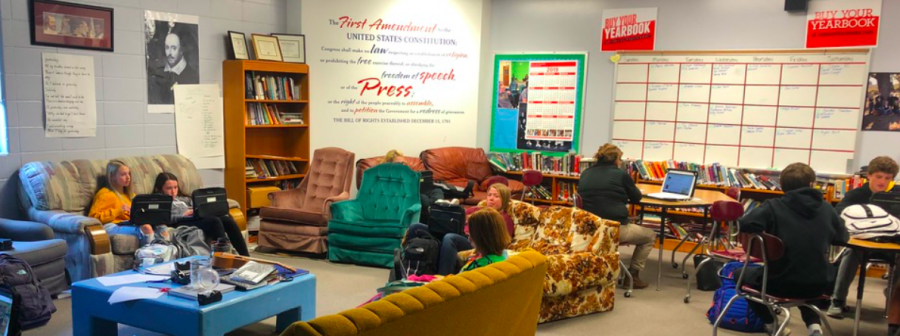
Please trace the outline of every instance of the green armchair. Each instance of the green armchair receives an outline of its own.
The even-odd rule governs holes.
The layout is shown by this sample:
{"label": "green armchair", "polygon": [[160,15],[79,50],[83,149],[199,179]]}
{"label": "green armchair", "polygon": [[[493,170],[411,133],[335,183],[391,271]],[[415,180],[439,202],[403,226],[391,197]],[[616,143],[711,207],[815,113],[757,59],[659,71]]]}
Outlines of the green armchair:
{"label": "green armchair", "polygon": [[393,266],[393,254],[395,249],[400,248],[401,241],[409,225],[419,221],[421,209],[419,190],[420,173],[415,172],[405,165],[398,163],[379,164],[365,171],[362,184],[356,199],[331,204],[332,219],[328,222],[328,240],[329,244],[328,257],[330,261],[385,267],[389,268]]}

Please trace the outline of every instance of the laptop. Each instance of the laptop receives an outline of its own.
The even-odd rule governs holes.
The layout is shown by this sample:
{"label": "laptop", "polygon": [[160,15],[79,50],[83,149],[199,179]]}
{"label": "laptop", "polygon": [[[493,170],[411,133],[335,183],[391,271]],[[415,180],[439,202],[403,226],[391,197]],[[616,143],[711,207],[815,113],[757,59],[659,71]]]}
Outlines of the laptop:
{"label": "laptop", "polygon": [[693,171],[672,169],[669,169],[667,172],[663,182],[661,192],[649,194],[647,196],[652,198],[664,200],[683,201],[691,200],[697,180],[697,173]]}
{"label": "laptop", "polygon": [[172,196],[155,194],[149,195],[137,195],[132,199],[131,216],[129,222],[138,225],[148,224],[152,226],[163,225],[169,224],[171,217],[171,211],[173,199]]}
{"label": "laptop", "polygon": [[895,217],[900,218],[900,193],[886,192],[880,192],[872,195],[869,203],[880,207],[886,212],[891,215]]}
{"label": "laptop", "polygon": [[226,189],[219,187],[210,187],[212,188],[197,189],[192,192],[192,197],[194,212],[194,216],[200,218],[218,217],[226,215],[229,213],[229,205],[227,200]]}

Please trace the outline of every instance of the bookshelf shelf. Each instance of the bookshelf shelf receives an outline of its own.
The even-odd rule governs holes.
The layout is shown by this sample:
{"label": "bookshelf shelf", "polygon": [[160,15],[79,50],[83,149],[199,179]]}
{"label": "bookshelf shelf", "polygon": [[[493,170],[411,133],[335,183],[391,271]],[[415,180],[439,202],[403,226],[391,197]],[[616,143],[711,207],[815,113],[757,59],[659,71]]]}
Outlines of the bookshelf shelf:
{"label": "bookshelf shelf", "polygon": [[[249,210],[247,201],[248,187],[267,183],[277,185],[276,181],[281,181],[302,179],[307,171],[309,159],[311,157],[309,115],[310,110],[309,83],[309,66],[305,64],[243,60],[225,60],[222,65],[226,157],[225,184],[229,197],[239,202],[245,213]],[[302,114],[302,124],[248,125],[248,119],[257,104],[274,104],[285,107],[286,112],[296,112]],[[247,178],[247,160],[267,160],[295,166],[300,174],[288,174],[266,178]],[[267,90],[275,89],[288,98],[294,97],[303,99],[256,99],[247,97],[260,97],[246,91],[251,90],[257,91],[261,88]],[[267,78],[274,79],[265,86],[255,85]],[[286,86],[291,82],[296,86]],[[253,83],[246,82],[249,78]]]}

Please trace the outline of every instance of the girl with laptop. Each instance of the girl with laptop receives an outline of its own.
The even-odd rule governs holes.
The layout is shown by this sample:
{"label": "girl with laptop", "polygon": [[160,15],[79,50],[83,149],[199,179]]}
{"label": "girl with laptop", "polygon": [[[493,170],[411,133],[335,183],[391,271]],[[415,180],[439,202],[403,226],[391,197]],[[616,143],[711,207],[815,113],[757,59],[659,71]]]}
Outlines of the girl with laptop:
{"label": "girl with laptop", "polygon": [[[170,239],[165,225],[153,227],[148,224],[129,223],[131,215],[131,201],[134,196],[131,187],[131,175],[130,168],[123,162],[119,160],[112,160],[107,164],[105,184],[95,195],[88,216],[98,219],[104,226],[109,235],[120,234],[137,235],[142,246],[151,242],[158,235],[165,239]],[[140,226],[136,233],[134,227]]]}
{"label": "girl with laptop", "polygon": [[645,263],[652,249],[656,234],[653,230],[641,226],[637,224],[629,224],[627,203],[636,204],[641,200],[642,195],[632,179],[626,172],[618,168],[621,164],[622,151],[616,146],[608,143],[600,147],[595,156],[597,164],[582,172],[578,187],[578,192],[582,199],[584,209],[602,218],[617,221],[621,224],[619,231],[621,244],[636,244],[628,272],[633,276],[633,288],[638,289],[646,288],[650,285],[639,278],[639,272],[644,269]]}

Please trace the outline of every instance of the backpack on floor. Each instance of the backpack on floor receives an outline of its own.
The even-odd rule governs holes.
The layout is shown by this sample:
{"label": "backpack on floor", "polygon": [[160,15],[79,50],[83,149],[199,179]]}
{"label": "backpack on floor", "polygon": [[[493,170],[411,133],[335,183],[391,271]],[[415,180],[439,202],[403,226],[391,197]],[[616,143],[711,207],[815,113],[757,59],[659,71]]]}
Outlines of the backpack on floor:
{"label": "backpack on floor", "polygon": [[436,203],[430,206],[430,215],[427,223],[429,233],[440,242],[447,233],[452,233],[464,235],[465,217],[466,213],[464,208],[460,205],[456,205],[447,203]]}
{"label": "backpack on floor", "polygon": [[[0,254],[0,285],[10,290],[13,296],[12,315],[17,317],[9,329],[15,332],[35,328],[46,324],[50,319],[56,308],[49,293],[36,277],[31,267],[24,261],[16,257],[6,254]],[[11,336],[17,333],[10,333]]]}
{"label": "backpack on floor", "polygon": [[[720,327],[731,330],[750,333],[755,332],[763,332],[765,327],[761,319],[750,309],[746,300],[742,298],[738,298],[729,308],[720,324]],[[736,295],[735,286],[736,279],[733,273],[743,267],[743,262],[734,261],[726,264],[721,270],[722,278],[722,286],[715,291],[711,307],[706,314],[710,323],[714,323],[730,299]],[[761,266],[751,264],[750,267],[759,267]]]}
{"label": "backpack on floor", "polygon": [[440,242],[425,230],[419,231],[416,236],[406,242],[401,255],[401,263],[403,268],[404,278],[410,275],[437,274],[438,257],[440,250]]}
{"label": "backpack on floor", "polygon": [[[703,291],[713,291],[721,287],[721,280],[718,275],[718,271],[724,266],[723,262],[713,259],[708,261],[707,261],[703,268],[696,272],[697,289]],[[693,256],[695,268],[702,262],[707,259],[713,258],[711,256],[698,254]]]}
{"label": "backpack on floor", "polygon": [[171,240],[178,250],[178,254],[177,258],[181,258],[198,255],[205,256],[209,256],[211,249],[206,242],[202,230],[194,226],[183,225],[176,228],[171,232]]}

